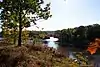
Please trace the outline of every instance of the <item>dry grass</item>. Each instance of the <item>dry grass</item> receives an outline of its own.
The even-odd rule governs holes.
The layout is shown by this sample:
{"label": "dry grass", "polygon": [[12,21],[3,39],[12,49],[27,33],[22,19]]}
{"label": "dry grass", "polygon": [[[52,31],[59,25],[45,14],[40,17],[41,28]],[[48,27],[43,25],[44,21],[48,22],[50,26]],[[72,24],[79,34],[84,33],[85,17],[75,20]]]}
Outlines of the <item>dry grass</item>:
{"label": "dry grass", "polygon": [[0,48],[0,67],[78,67],[78,64],[72,60],[69,59],[65,56],[56,50],[55,49],[44,46],[39,46],[33,45],[35,46],[26,46],[18,47],[14,46],[10,47],[4,47]]}

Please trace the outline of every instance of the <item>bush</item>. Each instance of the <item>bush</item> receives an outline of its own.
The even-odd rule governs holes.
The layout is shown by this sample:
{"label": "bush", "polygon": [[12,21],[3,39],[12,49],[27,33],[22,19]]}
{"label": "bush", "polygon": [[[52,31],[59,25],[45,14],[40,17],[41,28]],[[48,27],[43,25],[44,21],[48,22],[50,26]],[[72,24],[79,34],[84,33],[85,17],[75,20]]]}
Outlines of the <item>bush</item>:
{"label": "bush", "polygon": [[78,64],[72,60],[63,55],[59,52],[56,50],[55,49],[44,46],[45,47],[41,46],[37,46],[33,45],[35,46],[29,46],[15,47],[16,46],[12,47],[0,48],[0,67],[78,67]]}

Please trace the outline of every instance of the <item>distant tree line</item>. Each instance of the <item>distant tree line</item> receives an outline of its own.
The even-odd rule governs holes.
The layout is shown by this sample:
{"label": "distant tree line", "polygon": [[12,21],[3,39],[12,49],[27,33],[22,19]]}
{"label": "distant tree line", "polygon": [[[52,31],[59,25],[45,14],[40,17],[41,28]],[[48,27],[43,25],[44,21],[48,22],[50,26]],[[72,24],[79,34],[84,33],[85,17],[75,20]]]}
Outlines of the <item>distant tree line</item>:
{"label": "distant tree line", "polygon": [[[42,40],[47,39],[51,38],[50,37],[50,36],[54,36],[54,32],[56,31],[31,31],[24,29],[26,30],[23,30],[21,35],[22,37],[22,44],[26,44],[28,40],[32,40],[34,44],[37,44],[38,42],[42,42]],[[7,40],[6,42],[10,43],[11,44],[17,44],[18,38],[18,30],[6,28],[7,29],[4,28],[0,33],[1,36]]]}
{"label": "distant tree line", "polygon": [[[36,43],[41,41],[42,40],[46,38],[49,38],[47,32],[45,31],[35,31],[23,30],[21,35],[22,37],[22,44],[26,44],[28,40],[33,40],[33,43],[36,44]],[[0,35],[3,35],[1,36],[7,40],[8,41],[5,41],[11,44],[16,44],[18,40],[18,31],[14,30],[4,29],[1,33],[0,31]]]}
{"label": "distant tree line", "polygon": [[90,44],[89,43],[94,41],[96,37],[97,38],[100,38],[100,25],[98,24],[94,24],[92,25],[84,26],[74,27],[76,28],[71,28],[60,30],[55,31],[55,35],[59,38],[59,45],[62,46],[67,46],[76,47],[82,49],[88,48],[86,47]]}
{"label": "distant tree line", "polygon": [[33,40],[33,44],[41,44],[43,39],[47,36],[47,33],[44,31],[30,31],[29,36],[30,39]]}

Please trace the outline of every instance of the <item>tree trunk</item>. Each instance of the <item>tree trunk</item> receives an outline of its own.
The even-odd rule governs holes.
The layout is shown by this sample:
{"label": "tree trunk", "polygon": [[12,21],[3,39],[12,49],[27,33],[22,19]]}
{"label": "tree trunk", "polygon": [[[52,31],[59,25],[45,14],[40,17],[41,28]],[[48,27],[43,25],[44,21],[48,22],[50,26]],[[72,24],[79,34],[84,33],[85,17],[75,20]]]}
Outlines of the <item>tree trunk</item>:
{"label": "tree trunk", "polygon": [[19,27],[19,37],[18,42],[18,46],[21,46],[21,32],[22,34],[21,24]]}
{"label": "tree trunk", "polygon": [[21,0],[20,0],[19,5],[19,35],[18,42],[18,46],[21,46],[21,40],[22,28],[22,24],[21,23],[22,19],[21,15],[22,11],[21,4]]}

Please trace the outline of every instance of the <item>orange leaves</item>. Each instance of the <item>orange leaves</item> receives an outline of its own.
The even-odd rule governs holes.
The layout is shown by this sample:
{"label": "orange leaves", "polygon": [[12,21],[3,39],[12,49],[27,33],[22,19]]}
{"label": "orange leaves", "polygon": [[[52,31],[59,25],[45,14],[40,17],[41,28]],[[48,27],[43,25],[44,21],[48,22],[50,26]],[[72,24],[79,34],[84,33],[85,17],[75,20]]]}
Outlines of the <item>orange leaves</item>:
{"label": "orange leaves", "polygon": [[96,52],[97,48],[92,47],[88,47],[87,51],[88,51],[92,54],[94,54]]}
{"label": "orange leaves", "polygon": [[88,47],[87,51],[88,51],[92,54],[96,53],[97,49],[100,48],[100,39],[98,38],[97,37],[93,43],[92,41]]}

